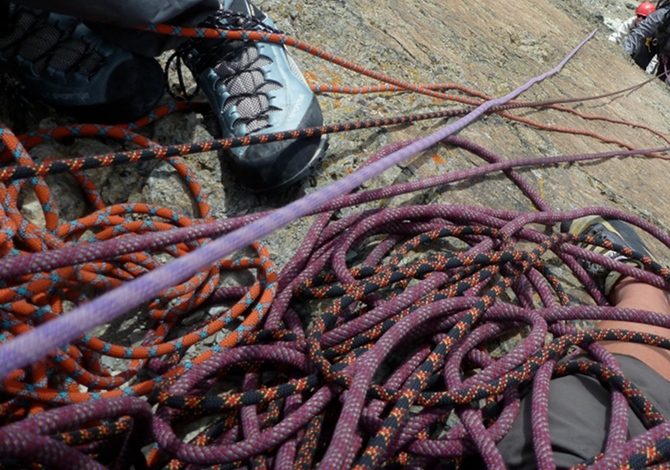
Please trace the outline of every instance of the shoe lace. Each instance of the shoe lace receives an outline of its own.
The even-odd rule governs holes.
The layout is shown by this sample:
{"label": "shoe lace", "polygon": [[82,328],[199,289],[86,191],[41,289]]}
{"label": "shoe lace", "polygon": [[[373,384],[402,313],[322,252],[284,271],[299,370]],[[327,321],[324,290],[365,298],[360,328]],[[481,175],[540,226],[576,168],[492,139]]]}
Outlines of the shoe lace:
{"label": "shoe lace", "polygon": [[95,46],[84,38],[76,38],[72,36],[77,26],[75,22],[70,26],[62,29],[48,22],[49,13],[43,13],[21,8],[15,8],[11,13],[7,26],[7,33],[0,37],[0,51],[11,57],[19,56],[31,62],[36,72],[41,73],[48,67],[67,73],[74,72],[84,75],[90,78],[94,76],[104,63],[105,58],[95,50]]}
{"label": "shoe lace", "polygon": [[[176,92],[168,85],[169,94],[178,99],[192,99],[199,90],[197,86],[194,91],[188,92],[183,73],[184,59],[192,70],[212,66],[230,94],[223,104],[224,110],[236,105],[239,117],[235,124],[242,121],[246,126],[248,132],[253,132],[269,126],[268,114],[271,110],[268,95],[270,91],[281,87],[281,84],[266,79],[261,68],[272,60],[261,55],[253,43],[244,41],[217,41],[209,39],[188,40],[177,48],[167,61],[165,67],[166,81],[168,81],[168,73],[172,66],[176,66],[178,85]],[[199,26],[212,28],[232,30],[255,30],[282,34],[280,31],[265,24],[259,18],[232,11],[218,11],[202,22]]]}

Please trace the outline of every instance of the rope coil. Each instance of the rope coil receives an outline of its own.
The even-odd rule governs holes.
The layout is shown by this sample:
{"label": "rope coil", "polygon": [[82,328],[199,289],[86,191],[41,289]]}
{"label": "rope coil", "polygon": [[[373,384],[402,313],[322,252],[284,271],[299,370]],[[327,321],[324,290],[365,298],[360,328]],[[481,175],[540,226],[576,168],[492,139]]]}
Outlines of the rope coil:
{"label": "rope coil", "polygon": [[[577,330],[566,321],[589,319],[622,319],[670,327],[670,321],[662,315],[610,307],[578,262],[583,257],[667,290],[670,271],[622,246],[605,245],[642,261],[645,271],[609,261],[578,247],[594,239],[547,233],[530,226],[538,223],[549,229],[561,221],[595,213],[632,222],[670,248],[670,236],[640,219],[613,209],[595,208],[556,213],[514,169],[539,163],[538,159],[511,161],[452,133],[486,113],[507,111],[523,104],[504,103],[528,87],[495,101],[455,99],[479,108],[448,110],[395,120],[342,125],[257,138],[262,141],[471,113],[467,119],[421,141],[423,146],[441,142],[469,151],[490,163],[479,168],[347,195],[362,181],[422,147],[415,142],[396,143],[373,155],[358,174],[318,197],[298,201],[286,210],[214,222],[206,197],[181,155],[254,142],[252,138],[162,147],[137,133],[144,125],[187,104],[161,108],[150,118],[124,127],[88,125],[42,131],[19,137],[1,128],[4,155],[17,163],[0,169],[4,260],[0,260],[3,375],[0,439],[0,457],[60,468],[148,467],[187,468],[200,465],[293,468],[373,468],[393,464],[429,467],[478,454],[489,468],[505,465],[495,445],[509,430],[519,410],[519,387],[531,386],[535,412],[534,444],[538,450],[538,468],[553,467],[547,413],[550,377],[576,373],[591,375],[614,390],[607,451],[595,457],[598,465],[640,467],[670,460],[666,419],[620,371],[614,359],[596,343],[607,339],[670,347],[666,338],[614,330]],[[106,207],[82,169],[138,161],[145,158],[165,159],[178,171],[198,205],[198,219],[144,204],[125,204]],[[336,219],[337,209],[502,170],[540,211],[531,213],[439,204],[355,210]],[[175,267],[162,261],[163,254],[178,260],[197,259],[201,245],[210,250],[205,272],[189,264],[178,282],[157,281],[145,291],[148,326],[139,345],[124,346],[77,333],[86,329],[62,305],[89,301],[90,289],[110,292],[77,309],[110,319],[112,307],[126,313],[134,299],[112,289]],[[27,152],[40,142],[74,135],[103,135],[139,145],[143,150],[35,164]],[[226,250],[241,249],[293,216],[319,214],[295,255],[279,273],[262,243],[251,243],[252,251],[228,259]],[[76,172],[94,210],[89,216],[62,224],[43,176],[60,172]],[[285,43],[361,72],[356,66],[283,35],[204,30],[192,34]],[[45,212],[46,228],[36,227],[21,214],[16,202],[22,189],[32,185]],[[563,268],[584,285],[597,305],[573,306],[557,274]],[[544,164],[647,154],[657,157],[666,147],[544,159]],[[205,316],[180,335],[185,319],[200,308],[225,300],[232,304],[217,317]],[[447,99],[443,86],[410,85],[379,74],[364,73],[397,87]],[[628,404],[643,417],[649,432],[629,442],[626,437]],[[220,281],[229,272],[249,269],[256,273],[250,285],[226,286]],[[223,339],[193,358],[190,348],[223,331]],[[510,351],[500,351],[498,338],[514,334],[522,337]],[[125,360],[124,370],[108,370],[101,356]],[[226,233],[231,245],[208,239]],[[175,33],[169,26],[157,25],[150,30]],[[574,348],[582,348],[589,356],[575,359]],[[52,343],[62,347],[42,360]],[[92,231],[96,241],[79,241]]]}

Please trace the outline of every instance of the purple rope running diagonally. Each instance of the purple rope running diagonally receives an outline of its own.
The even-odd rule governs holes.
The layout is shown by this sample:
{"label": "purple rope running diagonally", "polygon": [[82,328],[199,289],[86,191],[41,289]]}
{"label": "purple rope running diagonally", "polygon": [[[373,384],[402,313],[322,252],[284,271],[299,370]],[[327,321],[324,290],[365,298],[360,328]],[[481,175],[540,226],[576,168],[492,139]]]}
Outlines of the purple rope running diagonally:
{"label": "purple rope running diagonally", "polygon": [[[140,251],[145,251],[177,243],[199,239],[217,237],[267,215],[268,211],[212,221],[164,231],[129,235],[120,240],[115,238],[104,241],[98,241],[39,252],[12,256],[8,255],[0,259],[0,279],[13,279],[25,274],[35,273],[95,260],[106,260],[125,254]],[[630,150],[618,150],[586,154],[535,157],[498,161],[473,168],[459,170],[426,178],[421,180],[396,184],[375,189],[370,189],[342,196],[306,215],[314,215],[321,212],[392,197],[407,193],[444,185],[467,178],[479,177],[500,171],[541,166],[549,167],[561,163],[585,162],[616,157],[623,158],[654,154],[659,158],[666,158],[659,155],[670,151],[670,147],[655,147]],[[457,145],[462,148],[474,150],[477,146],[461,137],[450,136],[443,142]]]}
{"label": "purple rope running diagonally", "polygon": [[240,249],[320,207],[339,196],[347,193],[396,164],[436,144],[449,136],[458,132],[482,117],[490,108],[501,105],[517,97],[538,83],[560,72],[567,63],[595,34],[595,29],[571,51],[552,69],[531,79],[523,85],[503,97],[487,101],[462,118],[432,134],[418,140],[387,156],[316,192],[295,201],[250,224],[213,241],[188,255],[178,259],[131,282],[126,283],[65,315],[55,319],[9,341],[0,347],[0,378],[4,378],[11,371],[28,365],[77,338],[96,326],[107,323],[156,296],[164,289],[182,282],[212,263]]}

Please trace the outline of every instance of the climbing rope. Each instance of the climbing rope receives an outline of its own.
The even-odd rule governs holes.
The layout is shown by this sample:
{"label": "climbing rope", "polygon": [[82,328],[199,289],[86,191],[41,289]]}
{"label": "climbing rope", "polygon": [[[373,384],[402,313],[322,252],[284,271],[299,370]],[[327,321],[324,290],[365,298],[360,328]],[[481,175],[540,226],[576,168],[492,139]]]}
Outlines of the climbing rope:
{"label": "climbing rope", "polygon": [[[670,236],[641,219],[614,209],[594,208],[558,213],[514,169],[524,167],[642,155],[660,159],[668,147],[638,149],[587,130],[557,128],[508,114],[521,106],[562,109],[557,101],[537,103],[509,102],[533,84],[557,72],[578,49],[574,49],[558,66],[499,100],[452,85],[413,85],[365,69],[286,36],[269,33],[205,30],[154,25],[151,31],[188,36],[270,41],[296,47],[390,85],[366,92],[410,90],[470,106],[406,117],[352,122],[273,135],[163,146],[139,134],[144,126],[170,113],[191,109],[190,104],[174,103],[158,109],[147,118],[126,126],[83,125],[53,128],[16,136],[8,129],[0,129],[6,166],[0,169],[2,212],[0,376],[4,378],[0,406],[0,457],[10,464],[29,462],[55,468],[186,468],[194,466],[276,468],[372,468],[394,464],[427,468],[447,463],[468,465],[477,455],[493,469],[504,464],[494,444],[508,432],[519,410],[520,389],[529,386],[538,405],[533,435],[539,468],[553,468],[547,412],[550,377],[578,373],[590,375],[614,391],[607,446],[595,465],[642,467],[670,461],[670,431],[663,415],[619,370],[616,360],[596,342],[616,340],[670,347],[670,341],[653,335],[575,327],[574,320],[619,319],[670,327],[670,319],[659,314],[610,307],[577,260],[586,259],[667,290],[670,271],[646,257],[605,241],[602,245],[638,260],[645,269],[634,268],[580,248],[581,243],[596,244],[594,238],[548,232],[560,222],[592,213],[627,220],[670,248]],[[215,221],[203,190],[182,155],[243,145],[429,119],[466,116],[423,139],[388,145],[350,176],[276,211]],[[625,148],[597,154],[509,160],[454,133],[492,111],[539,128],[587,135]],[[84,169],[162,159],[177,171],[196,206],[195,218],[143,203],[106,205]],[[375,209],[359,204],[470,179],[502,170],[539,211],[523,212],[454,205],[427,204]],[[351,194],[360,183],[425,148],[442,141],[488,161],[480,167]],[[139,146],[138,150],[64,160],[34,161],[29,152],[39,143],[83,136],[103,136]],[[307,213],[317,217],[297,251],[279,273],[260,237]],[[73,173],[93,211],[80,219],[63,223],[44,175]],[[126,344],[112,344],[90,330],[139,307],[145,324],[141,336]],[[44,211],[45,227],[34,225],[18,210],[19,195],[32,187]],[[594,305],[574,305],[556,273],[571,273],[593,298]],[[637,412],[650,431],[632,440],[627,440],[627,407]],[[256,274],[250,283],[229,285],[230,272],[251,270]],[[500,337],[520,336],[510,351],[500,347]],[[446,89],[458,89],[475,98],[444,94]],[[647,130],[667,143],[667,139],[654,129]]]}

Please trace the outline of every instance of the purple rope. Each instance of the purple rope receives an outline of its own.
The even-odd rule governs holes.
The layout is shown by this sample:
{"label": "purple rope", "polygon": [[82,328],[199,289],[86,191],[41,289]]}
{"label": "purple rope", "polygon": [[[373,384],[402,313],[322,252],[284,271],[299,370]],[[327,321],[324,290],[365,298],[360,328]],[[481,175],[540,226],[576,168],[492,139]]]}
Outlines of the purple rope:
{"label": "purple rope", "polygon": [[[130,234],[123,237],[109,240],[84,243],[37,253],[8,256],[0,259],[0,279],[13,279],[25,274],[47,271],[57,268],[97,260],[111,259],[123,254],[151,250],[182,242],[218,236],[241,227],[270,213],[260,212],[258,213],[163,231],[144,234]],[[320,209],[311,211],[308,215],[313,215],[322,211],[329,211],[439,186],[500,171],[522,168],[556,165],[560,163],[570,163],[591,161],[617,157],[621,158],[662,153],[670,151],[670,147],[659,147],[633,150],[620,150],[588,154],[527,158],[505,161],[449,173],[411,182],[398,184],[339,197]],[[461,138],[457,145],[478,154],[478,146]],[[381,151],[376,155],[386,155],[395,148],[400,148],[406,144],[393,144]],[[456,143],[457,136],[451,136],[444,140]],[[533,189],[523,183],[529,195]],[[494,155],[489,151],[481,152],[481,157],[488,154]],[[535,205],[540,207],[539,203],[534,200]],[[306,250],[301,248],[301,252],[306,253]]]}
{"label": "purple rope", "polygon": [[555,362],[556,361],[548,361],[539,368],[533,380],[533,385],[531,397],[532,430],[533,446],[536,458],[537,468],[541,470],[552,470],[556,469],[550,437],[548,409],[549,409],[549,386]]}
{"label": "purple rope", "polygon": [[266,216],[217,239],[193,252],[95,299],[63,316],[39,326],[33,330],[0,345],[0,378],[4,377],[11,371],[35,362],[56,349],[65,345],[96,326],[109,322],[130,310],[155,297],[164,289],[176,285],[217,260],[238,250],[318,208],[339,196],[347,193],[394,165],[456,133],[477,120],[493,107],[501,105],[515,98],[537,83],[559,72],[584,44],[594,36],[595,29],[553,69],[534,78],[512,92],[500,98],[491,100],[481,105],[464,117],[433,134],[418,140],[387,156],[316,192],[302,198]]}
{"label": "purple rope", "polygon": [[[57,467],[68,459],[82,467],[99,465],[84,453],[94,454],[112,441],[103,440],[71,449],[48,435],[85,426],[98,419],[112,419],[128,414],[146,429],[150,424],[162,458],[181,458],[188,467],[245,460],[243,464],[292,469],[308,424],[323,419],[326,408],[340,411],[334,434],[324,429],[321,440],[329,445],[321,467],[350,466],[370,437],[378,434],[394,401],[370,398],[371,391],[382,381],[387,390],[406,391],[433,348],[464,317],[465,309],[477,302],[486,280],[473,281],[460,297],[436,301],[433,294],[447,293],[459,268],[420,276],[396,287],[389,301],[385,291],[361,296],[360,302],[347,306],[320,337],[317,348],[323,348],[326,357],[351,340],[357,340],[392,319],[397,323],[361,348],[346,354],[353,361],[340,361],[339,376],[351,382],[347,389],[325,383],[320,375],[314,388],[284,396],[281,419],[270,421],[271,413],[258,400],[275,407],[283,402],[261,396],[268,383],[256,369],[245,375],[241,390],[254,390],[251,400],[230,411],[239,421],[205,446],[184,442],[177,434],[187,413],[176,408],[175,401],[160,405],[154,416],[142,399],[103,400],[49,411],[0,429],[0,455],[30,461],[30,453],[43,448],[42,463]],[[368,210],[331,222],[332,209],[375,199],[382,193],[376,190],[339,197],[321,207],[303,208],[310,214],[329,209],[318,217],[297,252],[280,274],[278,294],[268,315],[264,332],[292,332],[294,339],[240,346],[218,352],[202,364],[189,364],[184,374],[163,385],[169,399],[192,398],[216,399],[215,392],[230,368],[264,363],[294,380],[314,376],[313,346],[303,324],[305,303],[295,302],[323,272],[333,272],[349,296],[365,282],[354,275],[358,268],[375,271],[379,263],[398,267],[406,262],[405,247],[414,249],[411,238],[445,228],[457,229],[461,224],[486,226],[500,231],[501,238],[473,235],[462,237],[471,247],[464,256],[491,255],[504,250],[517,250],[517,242],[547,243],[550,236],[527,225],[536,223],[548,225],[594,213],[630,221],[669,245],[670,237],[642,220],[613,209],[593,208],[560,213],[551,211],[532,188],[511,170],[524,160],[503,163],[500,156],[459,137],[451,136],[443,140],[495,163],[430,179],[430,184],[443,184],[492,171],[503,171],[542,212],[529,213],[475,207],[430,205]],[[451,404],[414,410],[398,426],[382,460],[391,460],[404,450],[412,454],[407,469],[435,466],[434,458],[451,458],[477,452],[491,468],[505,465],[495,445],[509,431],[520,410],[517,386],[487,396],[497,405],[493,423],[467,398],[467,392],[505,379],[532,359],[542,358],[534,376],[527,372],[523,384],[532,382],[533,440],[539,468],[554,468],[548,418],[549,382],[557,357],[543,357],[548,330],[566,354],[571,341],[577,338],[575,330],[562,322],[578,319],[618,319],[670,327],[670,317],[650,312],[595,306],[562,307],[542,263],[521,273],[508,262],[498,272],[516,280],[509,288],[520,306],[510,305],[502,298],[492,305],[442,359],[444,363],[433,373]],[[202,238],[243,226],[259,215],[169,232],[165,237],[124,237],[111,243],[90,243],[42,255],[17,257],[0,266],[19,270],[16,259],[30,260],[31,269],[36,269],[35,260],[54,264],[65,252],[87,257],[119,255],[113,248],[129,253],[144,243],[156,247],[185,240],[195,232]],[[621,392],[612,393],[611,417],[604,458],[596,464],[602,468],[619,467],[628,456],[666,435],[661,427],[627,443],[627,400]],[[655,285],[668,288],[662,277],[605,259],[564,242],[550,248],[592,290],[597,301],[605,302],[577,260],[588,259]],[[528,332],[514,348],[499,358],[491,357],[483,348],[499,336],[522,327]],[[596,344],[583,346],[592,358],[615,373],[619,371],[613,357]],[[354,268],[349,267],[347,253],[372,237],[376,244]],[[418,434],[445,425],[452,411],[462,420],[438,439],[426,439]],[[375,379],[381,368],[398,352],[407,355],[387,379]],[[370,167],[410,147],[404,143],[388,147],[372,157]],[[426,186],[424,181],[385,188],[386,194],[413,191]],[[234,287],[217,290],[217,298],[241,297],[247,290]],[[228,386],[220,398],[240,396]],[[30,398],[33,389],[20,391],[16,396]],[[552,157],[554,163],[580,156]],[[604,152],[598,157],[619,155],[623,152]],[[5,312],[2,320],[12,322],[11,316]],[[417,350],[400,349],[416,343]],[[34,386],[49,387],[46,379]],[[120,452],[127,453],[128,437]],[[338,302],[336,292],[329,301]],[[67,413],[76,417],[70,423]]]}
{"label": "purple rope", "polygon": [[[136,420],[134,427],[146,430],[152,417],[151,407],[141,398],[125,397],[103,401],[98,401],[66,406],[31,416],[21,421],[6,426],[0,429],[0,456],[18,458],[25,462],[38,462],[53,468],[67,469],[72,468],[101,469],[106,468],[87,455],[48,436],[59,431],[65,431],[98,420],[112,417],[131,416]],[[137,445],[143,443],[138,439]]]}
{"label": "purple rope", "polygon": [[310,419],[320,413],[335,394],[327,387],[322,387],[294,412],[272,428],[264,430],[258,437],[252,440],[244,440],[236,443],[216,446],[203,447],[184,443],[178,438],[165,420],[157,415],[153,421],[153,432],[159,445],[170,453],[189,462],[204,465],[231,462],[237,460],[244,459],[273,448],[298,430],[305,426]]}
{"label": "purple rope", "polygon": [[[625,458],[637,453],[642,453],[645,448],[652,446],[654,442],[662,438],[669,439],[670,437],[670,422],[665,422],[642,434],[636,437],[625,445],[623,449],[623,454]],[[608,468],[611,468],[610,463],[603,460],[604,461],[597,462],[592,466],[593,470],[600,470]]]}
{"label": "purple rope", "polygon": [[371,383],[372,378],[384,357],[388,356],[394,346],[398,343],[417,333],[417,329],[423,324],[437,318],[451,314],[455,311],[474,306],[479,300],[474,297],[461,297],[459,298],[442,300],[421,307],[395,325],[375,344],[373,348],[358,361],[354,376],[341,411],[335,431],[327,452],[321,463],[320,468],[343,468],[349,465],[344,460],[348,443],[351,439],[362,411],[364,400]]}

